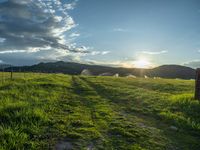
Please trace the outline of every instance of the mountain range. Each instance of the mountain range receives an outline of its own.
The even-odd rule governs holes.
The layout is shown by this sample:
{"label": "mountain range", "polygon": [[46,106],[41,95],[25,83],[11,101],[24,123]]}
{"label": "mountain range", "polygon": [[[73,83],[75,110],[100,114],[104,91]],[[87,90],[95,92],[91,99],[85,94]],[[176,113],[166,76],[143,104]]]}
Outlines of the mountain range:
{"label": "mountain range", "polygon": [[146,76],[151,77],[172,78],[189,79],[194,79],[196,70],[188,67],[177,65],[165,65],[150,69],[129,68],[116,67],[112,67],[96,65],[83,64],[71,62],[67,62],[59,61],[57,62],[40,63],[35,65],[29,66],[25,66],[9,67],[5,68],[4,66],[4,71],[11,71],[11,70],[15,72],[33,72],[54,73],[61,73],[73,75],[78,75],[85,70],[90,71],[91,75],[95,75],[106,74],[113,75],[117,74],[120,76],[135,76],[142,77]]}

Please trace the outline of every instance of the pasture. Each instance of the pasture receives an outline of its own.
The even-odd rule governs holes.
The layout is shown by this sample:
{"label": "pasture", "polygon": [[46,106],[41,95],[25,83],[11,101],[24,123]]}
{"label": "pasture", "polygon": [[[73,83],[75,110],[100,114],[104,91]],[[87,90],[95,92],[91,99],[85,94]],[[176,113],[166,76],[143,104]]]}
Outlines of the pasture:
{"label": "pasture", "polygon": [[200,103],[193,99],[194,87],[194,81],[184,80],[156,79],[132,78],[99,77],[73,76],[58,74],[15,73],[12,80],[9,77],[9,73],[5,73],[0,80],[0,149],[4,150],[15,149],[43,149],[56,149],[60,150],[65,149],[82,149],[91,150],[95,149],[132,150],[200,150]]}

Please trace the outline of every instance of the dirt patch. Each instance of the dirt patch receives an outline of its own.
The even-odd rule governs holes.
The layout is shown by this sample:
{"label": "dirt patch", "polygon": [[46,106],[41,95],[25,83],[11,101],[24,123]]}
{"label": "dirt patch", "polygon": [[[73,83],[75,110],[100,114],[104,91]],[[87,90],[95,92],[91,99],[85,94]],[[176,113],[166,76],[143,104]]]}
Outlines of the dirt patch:
{"label": "dirt patch", "polygon": [[56,144],[55,149],[56,150],[73,150],[73,145],[68,141],[60,141]]}
{"label": "dirt patch", "polygon": [[92,142],[87,148],[87,150],[94,150],[94,144]]}

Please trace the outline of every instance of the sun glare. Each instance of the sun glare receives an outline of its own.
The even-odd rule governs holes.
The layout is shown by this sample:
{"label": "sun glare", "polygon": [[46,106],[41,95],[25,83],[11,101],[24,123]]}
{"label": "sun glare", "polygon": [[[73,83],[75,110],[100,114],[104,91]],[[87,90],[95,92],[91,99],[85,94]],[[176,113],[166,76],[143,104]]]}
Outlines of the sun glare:
{"label": "sun glare", "polygon": [[151,64],[148,60],[144,59],[138,59],[140,60],[136,60],[134,63],[134,67],[139,68],[150,68],[151,66]]}

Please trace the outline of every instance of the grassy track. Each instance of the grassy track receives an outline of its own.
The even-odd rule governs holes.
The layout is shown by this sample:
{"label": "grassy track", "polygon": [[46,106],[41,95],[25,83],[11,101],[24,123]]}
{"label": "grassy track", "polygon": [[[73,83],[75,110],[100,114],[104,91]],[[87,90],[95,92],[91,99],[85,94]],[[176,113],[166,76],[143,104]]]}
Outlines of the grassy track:
{"label": "grassy track", "polygon": [[18,73],[18,77],[11,80],[7,79],[1,83],[0,88],[0,149],[4,150],[11,149],[86,149],[90,150],[95,149],[110,149],[151,150],[200,150],[200,106],[199,102],[193,99],[194,81],[158,79],[144,79],[140,78],[136,79],[127,78],[97,77],[69,76],[60,74],[28,74],[24,75]]}

